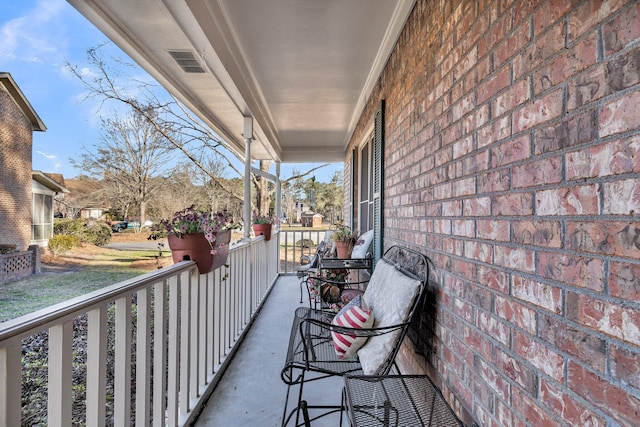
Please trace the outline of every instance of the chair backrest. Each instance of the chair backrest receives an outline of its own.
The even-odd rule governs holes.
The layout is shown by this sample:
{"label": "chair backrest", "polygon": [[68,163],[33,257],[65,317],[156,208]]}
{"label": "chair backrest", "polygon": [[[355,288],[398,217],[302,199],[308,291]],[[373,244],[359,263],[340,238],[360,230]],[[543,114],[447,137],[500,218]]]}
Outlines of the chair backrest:
{"label": "chair backrest", "polygon": [[403,325],[392,332],[370,337],[364,346],[357,352],[365,375],[385,375],[389,373],[401,344],[407,333],[410,324],[425,294],[430,272],[430,262],[426,256],[418,252],[397,246],[393,246],[387,250],[376,266],[363,297],[365,304],[373,312],[374,320],[373,328],[385,328],[397,325]]}
{"label": "chair backrest", "polygon": [[318,268],[321,259],[330,255],[333,250],[331,237],[334,232],[330,230],[325,231],[324,239],[319,242],[317,247],[316,252],[311,259],[309,263],[309,268]]}

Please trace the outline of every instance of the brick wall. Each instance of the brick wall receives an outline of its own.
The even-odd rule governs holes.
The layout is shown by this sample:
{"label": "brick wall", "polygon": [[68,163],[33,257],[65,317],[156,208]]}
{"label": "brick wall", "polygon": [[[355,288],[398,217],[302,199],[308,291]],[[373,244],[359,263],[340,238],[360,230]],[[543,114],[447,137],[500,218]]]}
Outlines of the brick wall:
{"label": "brick wall", "polygon": [[437,268],[437,309],[426,314],[435,325],[425,357],[418,356],[408,341],[401,354],[403,371],[428,371],[461,417],[487,426],[638,425],[640,418],[640,105],[640,1],[601,1],[419,0],[372,95],[350,145],[359,143],[380,99],[385,99],[385,248],[396,243],[418,248],[432,258]]}
{"label": "brick wall", "polygon": [[31,195],[32,179],[32,127],[29,121],[18,107],[4,87],[0,83],[0,243],[15,244],[18,250],[24,251],[29,247],[31,236],[31,209],[32,199]]}

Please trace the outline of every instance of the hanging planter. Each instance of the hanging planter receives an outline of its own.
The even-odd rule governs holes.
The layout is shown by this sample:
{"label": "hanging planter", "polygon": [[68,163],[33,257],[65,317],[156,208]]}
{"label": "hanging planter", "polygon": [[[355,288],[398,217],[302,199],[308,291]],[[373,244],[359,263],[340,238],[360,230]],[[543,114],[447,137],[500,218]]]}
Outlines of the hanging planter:
{"label": "hanging planter", "polygon": [[265,240],[269,241],[271,237],[272,225],[273,224],[254,224],[252,225],[254,232],[255,236],[257,236],[264,235],[265,239]]}
{"label": "hanging planter", "polygon": [[220,267],[226,263],[229,252],[229,245],[231,234],[231,230],[227,230],[213,233],[216,238],[213,248],[214,254],[212,254],[212,246],[203,233],[199,233],[184,235],[181,237],[171,234],[167,236],[169,246],[172,252],[172,258],[174,263],[178,263],[185,260],[192,260],[196,262],[200,274],[205,274],[214,270]]}
{"label": "hanging planter", "polygon": [[230,215],[226,211],[214,213],[197,209],[193,205],[183,210],[175,213],[170,219],[162,220],[157,228],[153,229],[149,239],[154,240],[166,236],[172,253],[172,260],[176,263],[186,260],[192,260],[196,262],[201,275],[214,270],[225,264],[228,258],[231,229],[238,226],[231,221]]}
{"label": "hanging planter", "polygon": [[253,222],[252,226],[255,236],[263,235],[267,241],[271,239],[272,226],[279,223],[279,218],[275,216],[267,215],[253,215]]}

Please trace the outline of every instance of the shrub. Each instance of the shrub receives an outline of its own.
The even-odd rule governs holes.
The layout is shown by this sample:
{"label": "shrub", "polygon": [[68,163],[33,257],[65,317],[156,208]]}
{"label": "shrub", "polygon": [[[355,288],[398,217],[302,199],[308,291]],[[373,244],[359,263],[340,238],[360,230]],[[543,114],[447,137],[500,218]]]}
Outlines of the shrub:
{"label": "shrub", "polygon": [[295,242],[295,246],[303,248],[309,248],[313,247],[314,243],[313,240],[309,239],[301,239]]}
{"label": "shrub", "polygon": [[107,244],[111,241],[112,233],[111,228],[105,223],[97,221],[88,221],[84,229],[83,237],[81,237],[82,242],[93,244],[98,246],[102,246]]}
{"label": "shrub", "polygon": [[79,244],[80,240],[77,236],[67,235],[55,235],[49,239],[48,248],[55,258],[66,252],[74,248]]}
{"label": "shrub", "polygon": [[111,229],[106,223],[92,220],[82,219],[63,219],[54,221],[54,235],[66,235],[77,236],[81,242],[95,245],[102,246],[110,242],[112,234]]}
{"label": "shrub", "polygon": [[85,219],[54,219],[54,235],[74,235],[79,236],[83,231],[85,224]]}

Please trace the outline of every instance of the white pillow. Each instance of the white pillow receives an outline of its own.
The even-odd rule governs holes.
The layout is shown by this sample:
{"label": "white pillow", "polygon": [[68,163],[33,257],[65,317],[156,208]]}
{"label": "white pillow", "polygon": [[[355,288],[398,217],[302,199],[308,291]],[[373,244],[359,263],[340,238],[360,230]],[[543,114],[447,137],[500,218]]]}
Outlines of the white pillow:
{"label": "white pillow", "polygon": [[356,259],[362,259],[366,258],[367,254],[369,251],[371,243],[373,239],[373,230],[370,230],[360,236],[354,246],[351,254],[351,258]]}
{"label": "white pillow", "polygon": [[[392,326],[405,322],[411,306],[420,288],[421,281],[409,277],[399,271],[392,265],[382,258],[377,264],[363,297],[365,305],[373,311],[374,320],[373,328]],[[362,348],[357,352],[365,375],[374,375],[380,367],[396,343],[399,336],[399,330],[387,334],[371,337]]]}

